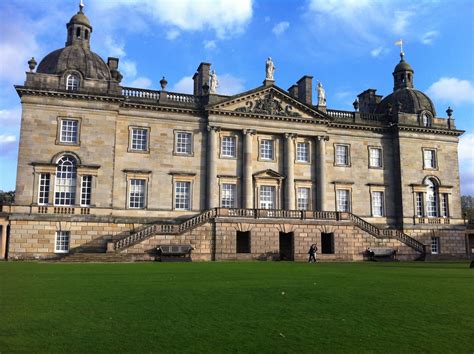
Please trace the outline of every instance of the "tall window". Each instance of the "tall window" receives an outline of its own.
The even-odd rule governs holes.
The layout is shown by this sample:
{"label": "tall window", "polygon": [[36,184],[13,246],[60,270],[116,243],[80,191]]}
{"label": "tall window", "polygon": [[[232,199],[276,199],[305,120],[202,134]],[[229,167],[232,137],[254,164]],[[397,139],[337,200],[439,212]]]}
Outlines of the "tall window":
{"label": "tall window", "polygon": [[336,145],[335,148],[335,164],[337,165],[344,166],[348,166],[349,164],[349,146],[347,145]]}
{"label": "tall window", "polygon": [[76,189],[76,171],[77,171],[75,158],[69,155],[65,155],[58,161],[56,170],[55,189],[55,205],[75,205]]}
{"label": "tall window", "polygon": [[69,252],[70,238],[70,231],[58,231],[56,232],[55,243],[55,253],[67,253]]}
{"label": "tall window", "polygon": [[221,156],[224,157],[236,157],[236,137],[234,136],[223,136],[221,142]]}
{"label": "tall window", "polygon": [[47,205],[49,202],[50,182],[50,174],[48,173],[41,173],[40,176],[39,183],[38,200],[38,204],[41,205]]}
{"label": "tall window", "polygon": [[382,167],[382,149],[380,148],[369,148],[369,155],[370,167],[378,167],[378,168]]}
{"label": "tall window", "polygon": [[130,179],[129,198],[129,208],[134,208],[141,209],[145,208],[146,185],[146,180],[142,179]]}
{"label": "tall window", "polygon": [[449,209],[448,198],[448,194],[446,193],[440,195],[440,202],[441,200],[440,207],[440,216],[443,217],[449,217]]}
{"label": "tall window", "polygon": [[436,161],[436,150],[432,149],[425,149],[423,150],[424,158],[424,168],[427,169],[433,169],[437,168]]}
{"label": "tall window", "polygon": [[431,237],[431,254],[439,254],[440,248],[440,242],[439,237]]}
{"label": "tall window", "polygon": [[176,182],[175,187],[175,209],[180,210],[190,210],[190,182]]}
{"label": "tall window", "polygon": [[309,209],[310,189],[308,188],[297,188],[297,209],[300,210],[307,210]]}
{"label": "tall window", "polygon": [[66,85],[66,89],[69,91],[77,91],[79,87],[79,84],[80,80],[78,76],[74,74],[71,74],[67,76]]}
{"label": "tall window", "polygon": [[148,151],[148,129],[140,128],[132,128],[131,131],[131,142],[130,146],[131,150],[136,151]]}
{"label": "tall window", "polygon": [[437,217],[438,215],[438,204],[437,187],[435,183],[430,179],[426,180],[427,189],[426,198],[426,202],[427,216],[430,217]]}
{"label": "tall window", "polygon": [[235,204],[236,186],[235,184],[222,184],[221,187],[221,207],[226,208],[235,208]]}
{"label": "tall window", "polygon": [[274,141],[272,140],[265,139],[260,141],[260,155],[261,159],[268,160],[273,160],[274,158]]}
{"label": "tall window", "polygon": [[260,189],[260,208],[263,209],[275,209],[275,187],[273,186],[261,186]]}
{"label": "tall window", "polygon": [[297,143],[296,150],[296,161],[301,162],[309,162],[309,144],[304,142],[302,143]]}
{"label": "tall window", "polygon": [[82,176],[81,191],[81,203],[80,201],[81,206],[90,206],[91,202],[92,181],[92,176],[90,175],[84,175],[86,176]]}
{"label": "tall window", "polygon": [[350,203],[349,190],[342,189],[338,189],[336,192],[337,210],[337,211],[342,212],[349,212],[350,210]]}
{"label": "tall window", "polygon": [[78,128],[79,124],[78,120],[68,119],[62,119],[61,121],[60,142],[65,143],[70,143],[77,144],[78,142]]}
{"label": "tall window", "polygon": [[188,155],[192,154],[192,137],[191,133],[185,132],[177,132],[176,135],[176,143],[175,150],[177,154],[183,154]]}
{"label": "tall window", "polygon": [[423,217],[424,215],[424,202],[423,193],[421,192],[417,192],[415,196],[415,212],[417,217]]}
{"label": "tall window", "polygon": [[384,203],[383,192],[377,191],[373,192],[372,193],[372,215],[375,217],[380,217],[384,215]]}

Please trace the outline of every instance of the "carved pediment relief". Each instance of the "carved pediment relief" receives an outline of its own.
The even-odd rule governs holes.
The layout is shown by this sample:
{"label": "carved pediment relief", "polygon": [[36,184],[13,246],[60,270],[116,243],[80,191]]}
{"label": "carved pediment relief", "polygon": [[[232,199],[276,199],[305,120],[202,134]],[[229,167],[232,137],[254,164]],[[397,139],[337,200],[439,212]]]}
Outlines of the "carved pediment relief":
{"label": "carved pediment relief", "polygon": [[279,173],[271,169],[265,169],[267,170],[260,171],[253,174],[254,179],[284,179],[285,177]]}
{"label": "carved pediment relief", "polygon": [[286,117],[297,117],[310,119],[316,117],[322,117],[319,113],[282,92],[278,88],[271,87],[247,93],[240,96],[234,96],[227,101],[221,102],[211,107],[210,110],[229,111],[238,113],[255,114]]}

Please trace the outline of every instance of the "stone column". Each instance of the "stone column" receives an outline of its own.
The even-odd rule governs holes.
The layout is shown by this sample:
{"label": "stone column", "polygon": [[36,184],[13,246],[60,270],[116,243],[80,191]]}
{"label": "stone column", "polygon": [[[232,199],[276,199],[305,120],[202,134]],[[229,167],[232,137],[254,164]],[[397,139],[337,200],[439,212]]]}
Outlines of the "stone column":
{"label": "stone column", "polygon": [[9,225],[5,222],[6,223],[2,223],[1,243],[1,247],[0,260],[6,259],[5,258],[6,254],[7,240],[7,225]]}
{"label": "stone column", "polygon": [[325,161],[326,151],[325,142],[329,140],[329,136],[318,136],[317,153],[317,206],[317,210],[322,211],[327,211],[326,198],[326,166]]}
{"label": "stone column", "polygon": [[294,165],[295,155],[294,146],[294,142],[297,136],[296,134],[286,133],[285,136],[285,170],[286,174],[285,193],[285,199],[284,208],[288,210],[296,210],[295,201],[295,194],[294,171]]}
{"label": "stone column", "polygon": [[245,208],[250,209],[254,207],[253,184],[252,152],[252,143],[253,137],[256,133],[255,130],[245,129],[243,132],[243,154],[242,177],[242,207]]}
{"label": "stone column", "polygon": [[216,155],[217,157],[217,132],[220,131],[220,128],[212,126],[208,126],[208,138],[207,161],[207,205],[208,209],[214,208],[219,206],[219,190],[217,180]]}

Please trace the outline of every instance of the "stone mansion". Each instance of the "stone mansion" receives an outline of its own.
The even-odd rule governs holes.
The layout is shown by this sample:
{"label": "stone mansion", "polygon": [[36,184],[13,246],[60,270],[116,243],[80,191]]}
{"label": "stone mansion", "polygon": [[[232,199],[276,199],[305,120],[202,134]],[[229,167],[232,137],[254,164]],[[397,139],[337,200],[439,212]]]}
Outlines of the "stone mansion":
{"label": "stone mansion", "polygon": [[450,108],[446,118],[438,117],[430,97],[415,89],[414,71],[402,55],[393,72],[393,92],[384,98],[368,88],[357,96],[352,112],[327,108],[324,89],[318,84],[314,105],[312,76],[305,75],[287,90],[278,87],[273,76],[273,63],[269,57],[262,86],[231,96],[216,93],[217,78],[209,63],[200,63],[194,76],[193,95],[167,91],[165,77],[160,81],[161,91],[120,86],[119,59],[110,57],[106,62],[89,48],[93,27],[81,8],[67,23],[66,47],[51,52],[38,63],[32,57],[24,84],[15,87],[22,103],[22,112],[15,205],[3,208],[2,223],[9,228],[9,237],[3,237],[2,254],[9,259],[79,259],[154,260],[161,245],[192,245],[192,260],[241,260],[264,259],[305,260],[311,243],[318,244],[320,260],[363,260],[367,247],[389,247],[397,250],[399,259],[462,258],[467,257],[467,242],[460,207],[460,187],[457,156],[458,138],[464,132],[457,130]]}

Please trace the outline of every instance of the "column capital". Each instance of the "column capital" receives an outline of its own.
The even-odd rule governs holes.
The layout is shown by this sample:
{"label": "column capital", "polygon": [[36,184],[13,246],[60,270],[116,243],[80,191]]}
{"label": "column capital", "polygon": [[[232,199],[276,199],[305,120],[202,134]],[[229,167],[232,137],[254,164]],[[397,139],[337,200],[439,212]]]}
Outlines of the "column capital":
{"label": "column capital", "polygon": [[329,136],[318,136],[316,137],[318,141],[329,141]]}
{"label": "column capital", "polygon": [[219,132],[221,129],[221,127],[214,126],[208,125],[207,128],[208,131],[212,131],[210,130],[217,132]]}
{"label": "column capital", "polygon": [[297,138],[299,136],[295,133],[285,133],[285,138],[288,139],[293,139],[293,140]]}
{"label": "column capital", "polygon": [[254,135],[256,134],[256,130],[252,129],[243,129],[242,131],[244,135]]}

